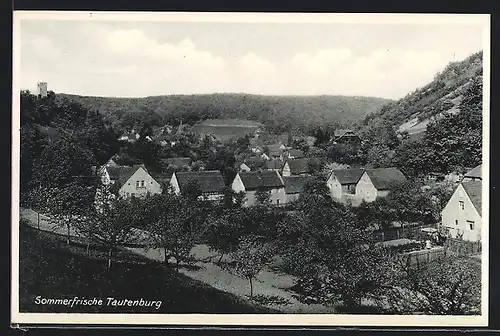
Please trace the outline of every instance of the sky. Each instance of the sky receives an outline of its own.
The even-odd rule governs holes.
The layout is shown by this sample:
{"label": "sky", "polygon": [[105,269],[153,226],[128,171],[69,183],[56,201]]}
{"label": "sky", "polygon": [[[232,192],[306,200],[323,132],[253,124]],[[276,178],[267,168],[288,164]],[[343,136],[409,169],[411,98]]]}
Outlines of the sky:
{"label": "sky", "polygon": [[368,96],[398,99],[426,84],[450,62],[462,60],[483,48],[483,27],[477,24],[453,23],[419,23],[414,20],[407,23],[316,22],[191,22],[72,20],[25,20],[20,21],[20,71],[16,75],[22,89],[36,90],[37,81],[48,81],[48,88],[54,92],[95,96],[138,97],[171,94],[186,94],[231,92],[272,95],[335,95]]}

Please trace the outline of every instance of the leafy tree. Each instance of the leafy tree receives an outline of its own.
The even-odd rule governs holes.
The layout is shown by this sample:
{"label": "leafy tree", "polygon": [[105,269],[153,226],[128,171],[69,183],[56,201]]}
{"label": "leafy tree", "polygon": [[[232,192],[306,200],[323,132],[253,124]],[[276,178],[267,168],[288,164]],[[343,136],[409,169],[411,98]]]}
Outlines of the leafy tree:
{"label": "leafy tree", "polygon": [[186,184],[182,189],[182,196],[191,201],[196,201],[201,195],[202,197],[202,190],[200,184],[195,180],[193,180]]}
{"label": "leafy tree", "polygon": [[481,311],[481,272],[480,265],[474,261],[456,257],[439,259],[421,267],[410,266],[403,261],[399,265],[400,275],[394,278],[393,283],[385,289],[378,299],[378,304],[391,314],[410,314],[418,312],[427,315],[478,315]]}
{"label": "leafy tree", "polygon": [[232,262],[230,263],[232,272],[247,279],[248,279],[250,288],[250,298],[253,299],[253,281],[257,275],[261,272],[261,270],[272,262],[274,256],[275,250],[274,246],[270,243],[262,243],[257,237],[249,236],[245,236],[240,242],[237,250],[231,253]]}
{"label": "leafy tree", "polygon": [[312,194],[302,199],[299,209],[302,213],[290,218],[301,222],[291,225],[296,229],[286,235],[290,239],[289,246],[294,246],[284,251],[284,267],[291,273],[299,276],[298,288],[303,297],[311,296],[324,303],[340,298],[349,309],[359,306],[363,297],[371,293],[384,284],[390,277],[390,263],[385,251],[372,243],[368,232],[358,225],[355,217],[350,208],[338,203],[334,202],[325,195],[316,195]]}
{"label": "leafy tree", "polygon": [[238,209],[225,211],[221,214],[213,215],[208,218],[209,226],[206,232],[206,240],[209,247],[212,250],[218,251],[220,255],[218,262],[220,264],[224,255],[236,251],[239,245],[239,240],[242,235],[242,217],[245,213]]}
{"label": "leafy tree", "polygon": [[34,171],[34,163],[41,155],[46,144],[45,140],[38,128],[30,125],[21,126],[20,135],[20,187],[21,201],[23,202],[28,201],[27,196],[29,192],[29,188]]}
{"label": "leafy tree", "polygon": [[50,188],[55,187],[59,187],[72,182],[77,179],[84,184],[92,177],[91,166],[91,161],[89,153],[74,142],[68,139],[63,138],[57,142],[51,143],[45,147],[39,158],[34,162],[34,171],[33,182],[34,186],[40,186]]}
{"label": "leafy tree", "polygon": [[71,229],[76,227],[85,220],[91,210],[95,189],[91,186],[84,185],[75,181],[60,187],[43,187],[33,188],[31,192],[34,208],[48,215],[55,228],[62,227],[66,227],[67,244],[71,244],[71,238],[72,234]]}
{"label": "leafy tree", "polygon": [[108,268],[112,267],[112,253],[116,250],[118,246],[132,242],[137,239],[136,234],[132,226],[133,221],[131,221],[132,209],[128,201],[112,193],[109,186],[101,186],[96,193],[93,212],[91,210],[84,220],[78,222],[76,226],[78,232],[92,241],[98,242],[108,250]]}
{"label": "leafy tree", "polygon": [[270,204],[270,191],[264,188],[260,188],[255,192],[256,204],[261,205],[265,205]]}
{"label": "leafy tree", "polygon": [[148,245],[149,248],[163,248],[165,256],[164,262],[167,263],[171,257],[175,258],[177,272],[181,262],[191,262],[190,253],[201,233],[197,225],[198,223],[192,219],[189,213],[192,206],[193,205],[183,201],[180,197],[173,194],[163,194],[154,199],[159,202],[153,207],[156,209],[154,217],[147,227],[150,234],[150,239]]}
{"label": "leafy tree", "polygon": [[306,155],[307,154],[310,148],[306,140],[301,138],[302,139],[293,140],[291,144],[292,147],[303,151]]}
{"label": "leafy tree", "polygon": [[39,211],[43,211],[50,216],[57,226],[65,226],[67,230],[67,243],[70,243],[70,228],[86,215],[93,201],[96,188],[98,184],[97,176],[92,173],[88,154],[75,144],[64,138],[58,142],[49,144],[43,151],[40,157],[34,162],[35,170],[30,189],[32,206]]}

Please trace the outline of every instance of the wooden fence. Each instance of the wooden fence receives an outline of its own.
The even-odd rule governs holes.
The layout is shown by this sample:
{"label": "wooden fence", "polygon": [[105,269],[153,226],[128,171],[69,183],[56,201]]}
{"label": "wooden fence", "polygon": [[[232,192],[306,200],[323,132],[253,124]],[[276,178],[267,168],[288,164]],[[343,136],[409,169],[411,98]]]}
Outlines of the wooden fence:
{"label": "wooden fence", "polygon": [[421,231],[422,228],[434,228],[437,226],[434,224],[426,224],[424,225],[420,225],[401,227],[397,227],[381,230],[374,231],[373,235],[376,241],[385,241],[405,238],[415,240],[424,240],[429,239],[429,235]]}
{"label": "wooden fence", "polygon": [[403,253],[399,255],[403,262],[409,265],[418,267],[421,265],[437,260],[445,258],[450,255],[444,247],[434,247],[436,248],[415,251]]}

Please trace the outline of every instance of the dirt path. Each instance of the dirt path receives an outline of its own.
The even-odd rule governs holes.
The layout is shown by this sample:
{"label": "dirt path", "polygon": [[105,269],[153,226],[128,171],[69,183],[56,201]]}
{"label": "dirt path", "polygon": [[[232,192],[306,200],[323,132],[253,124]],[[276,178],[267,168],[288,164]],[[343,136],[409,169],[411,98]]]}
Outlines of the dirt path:
{"label": "dirt path", "polygon": [[[200,261],[194,263],[196,267],[188,268],[181,268],[182,273],[192,278],[203,282],[210,285],[215,288],[243,297],[249,296],[249,284],[248,280],[238,277],[223,269],[219,266],[206,260],[212,256],[216,257],[216,254],[210,252],[207,246],[203,245],[198,245],[191,251],[195,258]],[[287,305],[269,305],[269,307],[288,313],[316,314],[321,313],[335,313],[334,308],[316,304],[304,304],[295,299],[290,292],[285,290],[293,285],[294,281],[293,277],[286,275],[281,275],[269,270],[263,270],[253,283],[254,295],[278,296],[287,300],[291,303]],[[126,249],[136,254],[146,257],[151,260],[160,261],[164,261],[164,254],[161,249],[157,249],[131,248],[127,247]],[[40,230],[49,231],[61,234],[67,234],[66,228],[55,228],[46,215],[40,215]],[[27,219],[33,227],[37,227],[37,221],[38,217],[35,211],[27,209],[21,209],[21,217]],[[71,235],[77,235],[75,231],[71,231]]]}

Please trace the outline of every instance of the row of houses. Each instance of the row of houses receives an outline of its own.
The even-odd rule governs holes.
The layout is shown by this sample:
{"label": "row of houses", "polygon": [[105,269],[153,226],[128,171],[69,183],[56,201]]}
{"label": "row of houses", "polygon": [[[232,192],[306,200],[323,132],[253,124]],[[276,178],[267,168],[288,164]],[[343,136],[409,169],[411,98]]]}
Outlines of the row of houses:
{"label": "row of houses", "polygon": [[[101,177],[103,184],[117,184],[119,188],[119,194],[124,197],[140,197],[149,194],[162,193],[162,185],[169,185],[176,194],[182,193],[184,187],[193,181],[197,182],[201,189],[203,199],[211,201],[222,199],[226,186],[221,171],[174,172],[170,175],[151,175],[143,165],[128,166],[119,166],[111,158],[101,169]],[[442,212],[442,220],[439,227],[453,238],[460,238],[470,241],[477,241],[481,239],[482,197],[482,164],[467,173],[462,177]],[[406,177],[396,167],[371,169],[336,169],[332,170],[326,182],[332,198],[340,202],[357,206],[363,201],[372,202],[378,198],[387,196],[393,186],[397,183],[406,181]],[[263,170],[259,171],[242,171],[237,173],[230,185],[231,189],[236,192],[241,192],[245,194],[244,206],[251,206],[256,203],[258,190],[268,191],[271,204],[282,205],[297,200],[302,192],[305,185],[316,177],[305,174],[285,175],[283,170]]]}
{"label": "row of houses", "polygon": [[[119,166],[111,158],[101,169],[101,177],[103,184],[118,184],[120,194],[124,197],[142,196],[148,193],[152,194],[160,193],[165,182],[170,185],[175,193],[181,193],[183,187],[192,181],[197,181],[202,190],[203,198],[210,200],[222,199],[225,186],[224,180],[220,171],[197,171],[175,172],[170,175],[162,175],[150,174],[144,165],[126,166]],[[250,206],[256,203],[256,191],[263,190],[269,192],[271,203],[278,205],[284,204],[297,199],[302,191],[305,184],[315,177],[309,173],[307,162],[302,159],[293,159],[286,162],[281,170],[274,169],[254,171],[241,171],[237,173],[230,185],[233,191],[245,193],[246,199],[244,205]],[[326,182],[332,197],[338,201],[357,205],[363,200],[370,202],[379,197],[383,197],[387,195],[392,184],[406,180],[404,176],[397,168],[380,168],[371,170],[359,169],[353,169],[333,170]]]}

